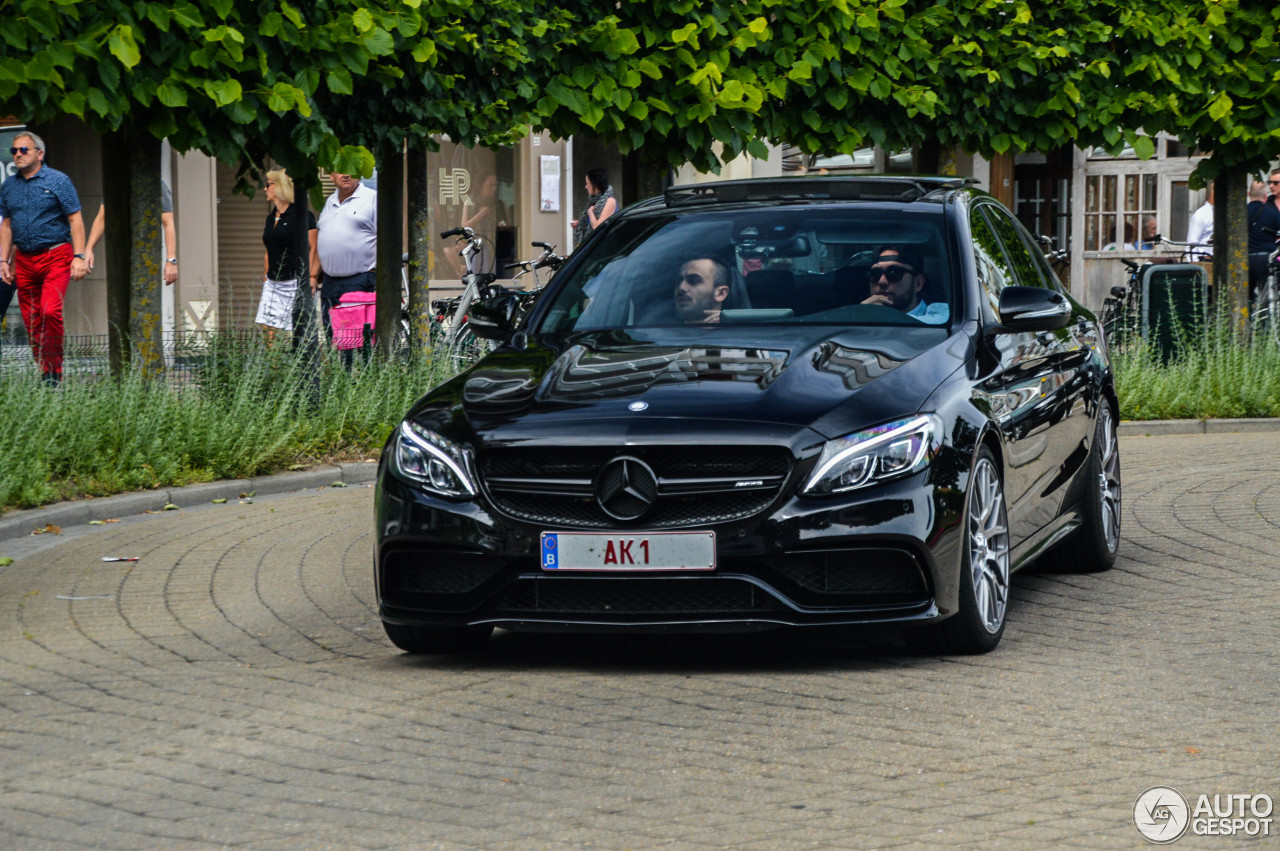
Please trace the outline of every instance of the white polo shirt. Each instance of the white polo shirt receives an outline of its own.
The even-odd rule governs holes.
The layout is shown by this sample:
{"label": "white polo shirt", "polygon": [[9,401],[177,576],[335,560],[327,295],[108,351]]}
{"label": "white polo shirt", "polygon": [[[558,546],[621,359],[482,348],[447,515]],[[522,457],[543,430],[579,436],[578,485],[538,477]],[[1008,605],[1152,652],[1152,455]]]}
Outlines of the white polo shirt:
{"label": "white polo shirt", "polygon": [[346,200],[340,203],[337,191],[326,200],[317,222],[318,231],[317,248],[321,267],[326,275],[332,277],[344,277],[372,270],[376,267],[377,212],[377,191],[360,184]]}

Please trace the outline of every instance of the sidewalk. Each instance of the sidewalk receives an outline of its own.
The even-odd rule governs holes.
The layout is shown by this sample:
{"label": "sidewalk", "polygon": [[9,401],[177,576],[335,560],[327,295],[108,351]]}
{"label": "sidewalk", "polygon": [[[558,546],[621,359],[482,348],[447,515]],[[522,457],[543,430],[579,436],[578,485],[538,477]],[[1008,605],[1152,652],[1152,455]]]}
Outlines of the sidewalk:
{"label": "sidewalk", "polygon": [[[124,516],[162,510],[167,503],[183,508],[208,504],[214,499],[224,498],[233,502],[243,493],[254,493],[259,496],[334,485],[335,481],[348,485],[372,482],[376,474],[376,461],[313,468],[309,470],[241,480],[230,480],[93,499],[77,500],[29,510],[11,512],[0,517],[0,540],[23,537],[51,523],[61,527],[87,524],[90,520]],[[1251,419],[1123,421],[1118,428],[1119,436],[1129,437],[1260,432],[1280,432],[1280,418]]]}
{"label": "sidewalk", "polygon": [[70,501],[33,509],[9,512],[0,517],[0,540],[30,536],[35,529],[42,529],[48,524],[64,527],[88,524],[91,520],[116,518],[163,510],[168,503],[183,508],[209,504],[216,499],[224,499],[234,505],[242,494],[252,494],[257,497],[328,486],[364,484],[375,480],[377,462],[356,462],[244,479],[226,480],[180,487],[122,494],[114,496]]}

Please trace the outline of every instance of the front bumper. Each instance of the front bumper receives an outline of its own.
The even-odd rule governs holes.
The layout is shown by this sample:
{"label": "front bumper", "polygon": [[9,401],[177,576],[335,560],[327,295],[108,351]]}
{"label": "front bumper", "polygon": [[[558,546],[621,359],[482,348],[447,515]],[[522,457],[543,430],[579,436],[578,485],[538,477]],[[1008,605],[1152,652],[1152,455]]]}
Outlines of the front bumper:
{"label": "front bumper", "polygon": [[540,569],[538,540],[542,531],[562,531],[501,515],[482,502],[457,502],[436,498],[384,472],[376,493],[376,582],[380,617],[388,623],[427,626],[491,624],[513,629],[542,630],[565,629],[707,631],[792,626],[933,621],[955,612],[959,554],[959,521],[948,493],[929,484],[927,472],[836,499],[785,498],[768,511],[744,520],[705,527],[716,532],[717,569],[708,573],[557,573]]}

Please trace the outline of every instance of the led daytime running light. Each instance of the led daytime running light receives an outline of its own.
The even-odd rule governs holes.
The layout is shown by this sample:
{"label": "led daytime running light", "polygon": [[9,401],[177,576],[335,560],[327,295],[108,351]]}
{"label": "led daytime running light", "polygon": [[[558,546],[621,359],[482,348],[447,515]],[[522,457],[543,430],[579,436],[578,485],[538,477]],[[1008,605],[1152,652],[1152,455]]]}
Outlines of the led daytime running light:
{"label": "led daytime running light", "polygon": [[[919,448],[909,464],[902,467],[898,472],[905,472],[915,469],[932,447],[934,428],[934,416],[923,415],[892,429],[876,434],[879,429],[872,429],[862,434],[875,434],[873,437],[855,443],[837,453],[812,474],[802,492],[810,492],[830,474],[832,470],[840,466],[853,456],[870,453],[879,448],[891,444],[916,433],[923,432]],[[863,479],[845,490],[852,490],[876,479],[875,469],[871,468]]]}
{"label": "led daytime running light", "polygon": [[401,439],[408,441],[445,465],[451,472],[468,496],[476,496],[477,492],[470,477],[451,454],[456,451],[460,459],[462,454],[455,444],[433,434],[429,437],[421,432],[408,421],[402,421],[400,429]]}

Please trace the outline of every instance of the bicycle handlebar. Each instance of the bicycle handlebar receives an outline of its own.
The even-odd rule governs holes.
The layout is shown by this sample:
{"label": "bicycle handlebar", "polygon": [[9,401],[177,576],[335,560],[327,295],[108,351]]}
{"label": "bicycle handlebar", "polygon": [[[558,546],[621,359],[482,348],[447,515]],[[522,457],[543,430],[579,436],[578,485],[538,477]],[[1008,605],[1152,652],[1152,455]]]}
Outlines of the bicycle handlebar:
{"label": "bicycle handlebar", "polygon": [[474,235],[474,233],[472,229],[465,227],[459,227],[453,229],[441,232],[441,238],[446,239],[455,236],[463,236],[471,239]]}

